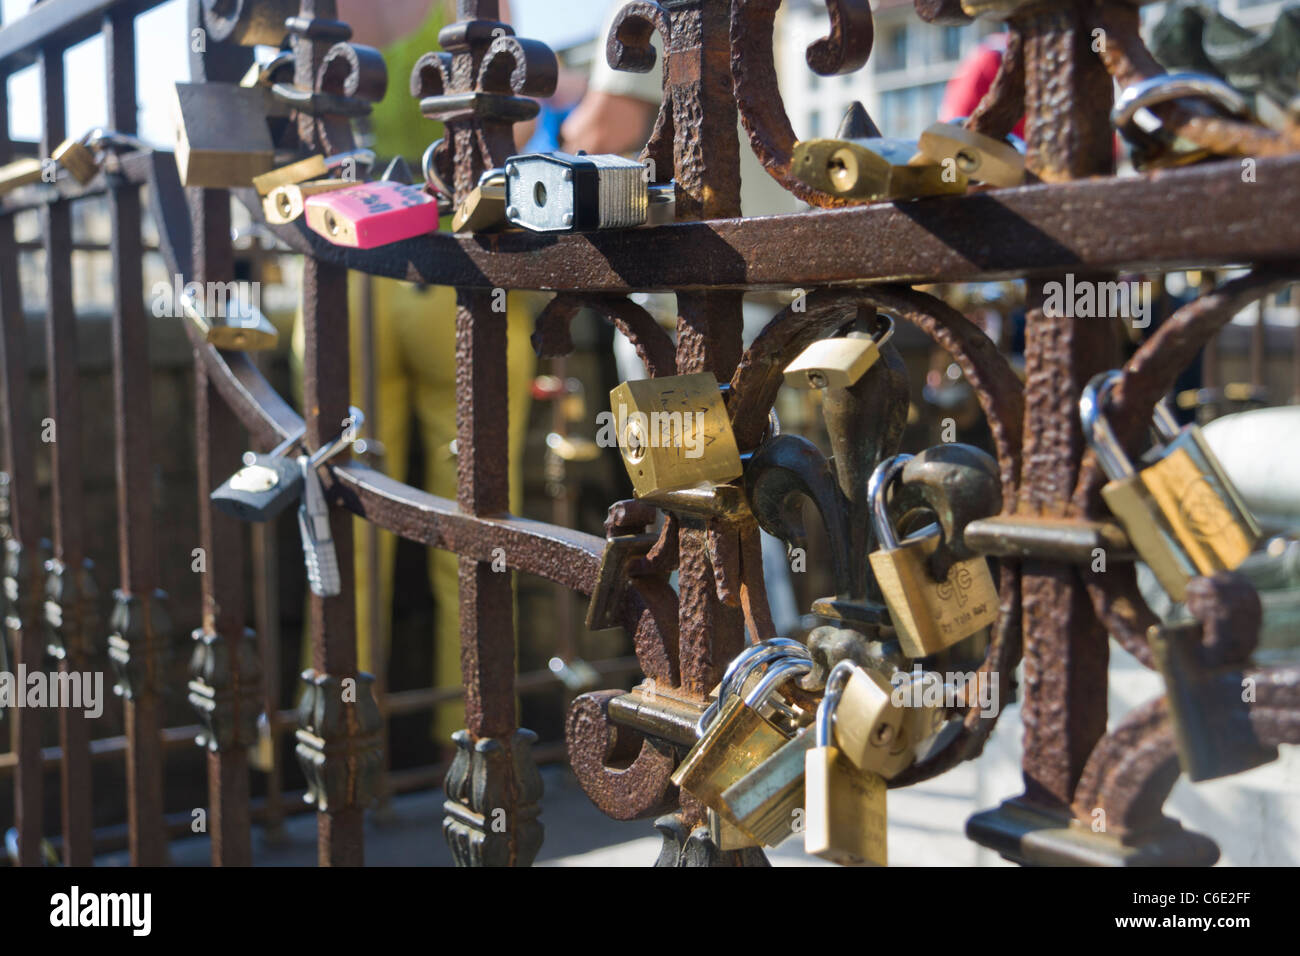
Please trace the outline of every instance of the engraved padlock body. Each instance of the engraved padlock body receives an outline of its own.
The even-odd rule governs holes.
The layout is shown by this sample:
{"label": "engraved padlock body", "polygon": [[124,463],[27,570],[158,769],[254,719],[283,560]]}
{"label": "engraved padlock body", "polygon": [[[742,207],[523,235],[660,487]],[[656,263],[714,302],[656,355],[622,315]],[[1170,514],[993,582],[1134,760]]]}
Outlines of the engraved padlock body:
{"label": "engraved padlock body", "polygon": [[825,694],[819,706],[814,731],[814,745],[805,755],[805,850],[810,854],[844,865],[887,865],[886,781],[879,774],[861,770],[843,755],[834,744],[832,720],[849,675],[846,661],[835,666],[828,677]]}
{"label": "engraved padlock body", "polygon": [[913,455],[896,455],[878,464],[867,485],[874,527],[881,546],[868,557],[904,653],[909,657],[925,657],[951,646],[995,622],[999,606],[997,589],[986,559],[979,556],[953,562],[944,581],[936,581],[930,572],[930,558],[942,545],[942,535],[937,525],[929,525],[900,542],[890,520],[885,499],[890,485],[901,476],[903,468]]}
{"label": "engraved padlock body", "polygon": [[704,372],[624,382],[610,392],[610,403],[619,450],[637,497],[707,484],[727,483],[744,473],[740,454],[718,383],[712,372]]}
{"label": "engraved padlock body", "polygon": [[687,754],[672,776],[672,782],[691,793],[706,806],[722,812],[721,793],[777,751],[788,738],[784,732],[760,713],[759,709],[766,700],[784,681],[811,670],[811,662],[791,659],[775,663],[756,687],[743,698],[731,693],[723,702],[717,717]]}
{"label": "engraved padlock body", "polygon": [[249,453],[245,458],[245,465],[210,494],[210,501],[222,512],[243,521],[262,522],[272,520],[298,499],[302,489],[302,472],[297,461],[267,453]]}
{"label": "engraved padlock body", "polygon": [[794,833],[798,819],[797,811],[805,804],[804,781],[806,758],[815,741],[815,734],[806,729],[780,746],[776,752],[729,787],[721,794],[722,814],[734,819],[736,827],[764,846],[775,847]]}
{"label": "engraved padlock body", "polygon": [[1092,378],[1079,402],[1084,434],[1109,480],[1101,491],[1103,500],[1124,527],[1136,551],[1172,599],[1183,601],[1190,578],[1237,568],[1253,550],[1260,537],[1259,526],[1196,426],[1180,428],[1163,405],[1156,406],[1155,425],[1164,443],[1147,454],[1154,461],[1137,471],[1118,443],[1104,413],[1105,400],[1122,373],[1115,369]]}

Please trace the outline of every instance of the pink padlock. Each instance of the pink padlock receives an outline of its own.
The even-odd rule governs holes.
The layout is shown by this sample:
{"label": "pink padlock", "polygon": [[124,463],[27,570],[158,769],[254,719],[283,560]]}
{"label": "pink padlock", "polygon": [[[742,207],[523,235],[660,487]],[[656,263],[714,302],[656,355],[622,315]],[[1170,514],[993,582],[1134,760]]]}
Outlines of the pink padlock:
{"label": "pink padlock", "polygon": [[391,181],[375,181],[311,196],[305,200],[305,218],[310,228],[334,244],[367,249],[389,244],[436,230],[439,224],[439,212],[437,202],[420,188]]}

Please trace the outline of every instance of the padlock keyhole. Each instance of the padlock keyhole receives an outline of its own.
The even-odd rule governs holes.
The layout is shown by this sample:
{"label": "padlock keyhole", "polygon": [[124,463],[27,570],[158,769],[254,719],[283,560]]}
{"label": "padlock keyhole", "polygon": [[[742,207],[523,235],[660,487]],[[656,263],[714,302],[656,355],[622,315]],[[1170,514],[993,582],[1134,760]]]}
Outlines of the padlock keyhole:
{"label": "padlock keyhole", "polygon": [[535,203],[538,207],[544,207],[547,201],[547,191],[544,183],[538,181],[535,185],[533,191],[533,196]]}

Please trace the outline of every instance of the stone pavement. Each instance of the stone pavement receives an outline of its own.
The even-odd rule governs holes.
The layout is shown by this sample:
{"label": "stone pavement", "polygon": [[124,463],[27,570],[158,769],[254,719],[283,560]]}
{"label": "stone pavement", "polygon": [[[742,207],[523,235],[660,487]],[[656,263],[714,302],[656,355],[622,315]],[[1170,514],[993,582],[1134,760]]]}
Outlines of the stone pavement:
{"label": "stone pavement", "polygon": [[[889,857],[892,866],[968,866],[1009,865],[999,857],[964,838],[967,817],[1022,792],[1019,768],[1022,731],[1017,704],[1010,704],[1003,713],[983,755],[929,782],[889,794]],[[1194,785],[1180,779],[1166,808],[1189,828],[1214,836],[1222,848],[1221,865],[1300,865],[1300,757],[1294,748],[1282,748],[1280,760],[1236,777]],[[545,787],[541,813],[546,835],[537,866],[649,866],[657,857],[661,842],[650,821],[620,822],[608,819],[592,805],[565,767],[543,767]],[[441,834],[441,790],[397,797],[382,822],[373,813],[366,824],[367,865],[448,866],[452,861]],[[1110,707],[1111,727],[1131,708],[1163,692],[1160,679],[1112,644]],[[270,847],[257,830],[254,835],[254,863],[267,866],[315,865],[315,815],[306,814],[288,820],[284,844]],[[210,856],[206,837],[174,842],[171,857],[177,865],[207,865]],[[831,865],[805,855],[799,841],[793,838],[768,854],[774,866]],[[102,865],[126,865],[125,852],[101,858]]]}

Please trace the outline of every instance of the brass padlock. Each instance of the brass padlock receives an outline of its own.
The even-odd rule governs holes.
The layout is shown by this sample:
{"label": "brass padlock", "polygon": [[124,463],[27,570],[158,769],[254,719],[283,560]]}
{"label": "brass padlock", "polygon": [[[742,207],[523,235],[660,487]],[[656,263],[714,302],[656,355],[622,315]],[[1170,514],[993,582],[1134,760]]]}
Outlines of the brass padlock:
{"label": "brass padlock", "polygon": [[982,555],[952,563],[944,580],[935,580],[930,571],[930,559],[942,542],[942,533],[937,525],[930,525],[900,542],[888,514],[886,499],[890,487],[912,455],[897,455],[880,463],[871,475],[868,488],[875,530],[881,547],[870,555],[870,562],[904,653],[909,657],[923,657],[945,649],[995,622],[999,605],[997,589],[986,559]]}
{"label": "brass padlock", "polygon": [[[888,745],[888,752],[875,770],[887,780],[891,780],[913,764],[927,759],[945,747],[962,729],[961,717],[949,717],[942,700],[947,692],[938,674],[931,672],[922,672],[918,669],[912,673],[896,672],[891,679],[891,699],[901,707],[903,713],[901,726]],[[927,685],[933,685],[937,693],[927,693]]]}
{"label": "brass padlock", "polygon": [[70,173],[81,185],[86,185],[96,176],[100,165],[91,149],[82,139],[68,138],[52,151],[51,158]]}
{"label": "brass padlock", "polygon": [[673,783],[688,791],[707,807],[721,811],[721,793],[779,749],[788,738],[784,732],[760,713],[759,709],[784,681],[810,671],[811,663],[805,660],[788,659],[775,662],[758,685],[743,698],[733,694],[726,697],[717,716],[685,757],[671,777]]}
{"label": "brass padlock", "polygon": [[259,195],[266,196],[277,187],[325,178],[330,174],[323,154],[316,154],[289,164],[252,177],[252,183]]}
{"label": "brass padlock", "polygon": [[843,688],[833,721],[834,741],[842,757],[849,759],[859,769],[880,773],[896,761],[895,746],[903,736],[905,709],[894,702],[893,689],[883,675],[857,666],[844,660],[837,667],[847,665]]}
{"label": "brass padlock", "polygon": [[776,752],[723,791],[720,797],[724,814],[734,820],[738,829],[763,845],[774,847],[796,832],[805,800],[804,781],[806,757],[815,740],[815,735],[806,729],[780,747]]}
{"label": "brass padlock", "polygon": [[1228,83],[1213,75],[1191,72],[1160,73],[1138,81],[1124,88],[1116,99],[1111,116],[1115,128],[1131,147],[1131,159],[1135,168],[1142,170],[1182,166],[1218,156],[1213,149],[1181,138],[1165,127],[1159,115],[1148,108],[1164,103],[1184,99],[1212,107],[1216,114],[1245,121],[1251,120],[1251,108],[1248,100]]}
{"label": "brass padlock", "polygon": [[847,388],[855,384],[878,360],[881,348],[892,336],[894,329],[893,319],[883,317],[881,329],[874,336],[863,332],[850,332],[847,336],[821,339],[810,344],[784,370],[784,384],[797,388]]}
{"label": "brass padlock", "polygon": [[492,169],[484,172],[475,188],[457,208],[452,221],[452,232],[477,233],[500,228],[506,224],[506,179],[504,169]]}
{"label": "brass padlock", "polygon": [[796,143],[791,160],[792,175],[817,190],[843,198],[868,201],[907,199],[929,196],[963,194],[968,186],[967,176],[958,169],[931,163],[920,154],[915,142],[901,139],[874,137],[861,139],[814,139]]}
{"label": "brass padlock", "polygon": [[262,200],[264,215],[269,223],[279,225],[291,223],[304,214],[306,198],[348,187],[355,184],[344,179],[322,179],[317,181],[281,185],[272,189]]}
{"label": "brass padlock", "polygon": [[274,348],[278,342],[278,331],[260,310],[251,304],[234,298],[229,301],[224,315],[205,316],[192,295],[183,291],[180,301],[181,308],[187,319],[203,334],[205,342],[223,350],[244,351],[257,351]]}
{"label": "brass padlock", "polygon": [[1197,782],[1236,774],[1278,759],[1278,748],[1262,743],[1252,725],[1249,706],[1242,699],[1244,682],[1241,663],[1208,669],[1202,662],[1202,628],[1200,622],[1187,622],[1178,625],[1152,626],[1148,631],[1148,639],[1157,668],[1164,678],[1167,703],[1180,765],[1191,781]]}
{"label": "brass padlock", "polygon": [[[748,646],[730,662],[719,684],[709,692],[710,703],[700,716],[697,726],[697,734],[703,735],[730,694],[744,698],[757,686],[770,666],[784,659],[811,661],[811,654],[806,645],[792,639],[779,637],[765,640]],[[765,717],[777,712],[797,723],[799,719],[798,713],[776,696],[769,695],[758,709]]]}
{"label": "brass padlock", "polygon": [[710,372],[628,381],[611,390],[610,396],[616,440],[637,497],[710,483],[726,483],[742,475],[740,454],[718,383]]}
{"label": "brass padlock", "polygon": [[997,187],[1014,187],[1023,184],[1025,173],[1024,155],[1009,142],[984,135],[966,128],[958,122],[938,122],[927,128],[918,139],[918,150],[930,162],[942,167],[946,165],[966,175],[969,179]]}
{"label": "brass padlock", "polygon": [[214,188],[246,187],[254,177],[268,171],[274,163],[274,152],[266,116],[264,98],[261,90],[244,88],[236,84],[215,82],[179,83],[175,84],[175,106],[177,113],[177,138],[175,157],[181,182],[183,186]]}
{"label": "brass padlock", "polygon": [[0,168],[0,194],[6,193],[23,186],[42,181],[44,177],[45,166],[44,161],[38,158],[23,158],[11,162]]}
{"label": "brass padlock", "polygon": [[1261,534],[1258,524],[1196,426],[1180,427],[1163,402],[1156,407],[1155,424],[1162,441],[1156,461],[1137,472],[1116,439],[1104,413],[1106,398],[1122,373],[1115,369],[1095,376],[1086,387],[1079,404],[1084,433],[1109,481],[1100,492],[1106,504],[1124,526],[1136,551],[1172,599],[1182,602],[1190,577],[1236,569],[1253,550]]}
{"label": "brass padlock", "polygon": [[805,849],[808,853],[842,865],[887,865],[887,834],[886,781],[878,774],[858,769],[833,743],[832,722],[852,665],[846,661],[836,665],[828,676],[825,694],[817,711],[814,746],[807,752],[805,766]]}

